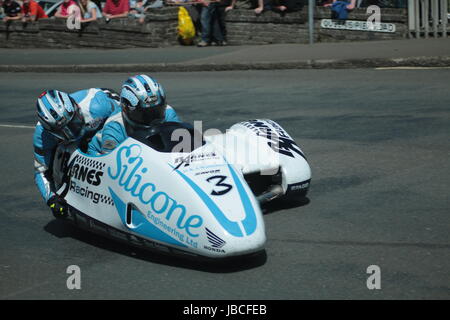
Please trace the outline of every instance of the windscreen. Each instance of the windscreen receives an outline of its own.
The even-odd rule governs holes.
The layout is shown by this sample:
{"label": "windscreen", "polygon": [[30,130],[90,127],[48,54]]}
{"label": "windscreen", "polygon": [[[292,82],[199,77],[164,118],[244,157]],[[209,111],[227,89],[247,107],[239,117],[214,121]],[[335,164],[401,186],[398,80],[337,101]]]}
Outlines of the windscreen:
{"label": "windscreen", "polygon": [[195,130],[189,123],[165,122],[151,127],[151,128],[135,130],[130,136],[135,139],[158,151],[167,153],[174,152],[189,153],[205,144],[202,133]]}

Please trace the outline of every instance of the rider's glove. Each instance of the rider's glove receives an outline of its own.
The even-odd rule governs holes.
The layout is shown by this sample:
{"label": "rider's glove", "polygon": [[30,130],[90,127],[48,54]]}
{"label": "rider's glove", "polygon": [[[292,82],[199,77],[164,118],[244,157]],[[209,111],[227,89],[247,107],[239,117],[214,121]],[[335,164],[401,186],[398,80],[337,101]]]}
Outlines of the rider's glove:
{"label": "rider's glove", "polygon": [[47,202],[47,204],[50,208],[53,214],[56,218],[63,218],[67,216],[67,212],[68,210],[66,201],[62,198],[57,195],[53,195]]}

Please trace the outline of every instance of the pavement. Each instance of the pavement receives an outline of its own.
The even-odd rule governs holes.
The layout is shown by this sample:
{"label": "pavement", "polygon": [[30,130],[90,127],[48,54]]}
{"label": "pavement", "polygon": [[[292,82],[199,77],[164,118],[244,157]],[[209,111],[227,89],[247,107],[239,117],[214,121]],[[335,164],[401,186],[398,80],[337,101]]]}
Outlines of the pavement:
{"label": "pavement", "polygon": [[412,39],[377,41],[304,44],[282,44],[247,46],[235,46],[198,48],[194,46],[178,46],[162,48],[138,48],[105,50],[93,49],[0,49],[0,72],[157,72],[170,71],[174,72],[193,71],[217,71],[295,69],[399,67],[450,67],[450,38]]}

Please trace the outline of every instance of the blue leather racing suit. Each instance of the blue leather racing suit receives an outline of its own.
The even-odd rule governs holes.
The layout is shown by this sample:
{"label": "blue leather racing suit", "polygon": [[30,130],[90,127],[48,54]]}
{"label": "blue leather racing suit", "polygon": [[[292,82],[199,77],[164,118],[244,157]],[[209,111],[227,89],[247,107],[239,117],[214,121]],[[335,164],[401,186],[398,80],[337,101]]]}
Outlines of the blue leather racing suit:
{"label": "blue leather racing suit", "polygon": [[[80,107],[82,115],[85,121],[85,132],[84,136],[74,143],[78,146],[83,142],[93,136],[96,132],[102,128],[105,122],[108,117],[121,111],[118,95],[107,89],[90,88],[70,94]],[[52,175],[52,166],[56,149],[62,141],[57,138],[49,132],[38,122],[36,126],[33,138],[34,150],[34,176],[35,182],[45,202],[47,202],[55,193],[55,188]]]}
{"label": "blue leather racing suit", "polygon": [[[102,130],[96,134],[89,144],[88,149],[88,155],[97,155],[106,154],[110,152],[128,137],[125,127],[123,118],[122,113],[117,113],[109,118],[106,122]],[[165,118],[162,122],[181,122],[177,115],[175,111],[171,106],[167,106],[165,113]]]}

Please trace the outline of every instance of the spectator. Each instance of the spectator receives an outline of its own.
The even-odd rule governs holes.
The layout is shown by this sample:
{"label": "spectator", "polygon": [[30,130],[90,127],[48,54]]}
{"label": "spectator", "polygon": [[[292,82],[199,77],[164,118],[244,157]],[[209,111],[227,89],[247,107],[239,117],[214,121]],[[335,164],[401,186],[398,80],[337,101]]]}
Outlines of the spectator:
{"label": "spectator", "polygon": [[266,10],[270,10],[282,13],[293,12],[301,10],[303,6],[303,0],[257,0],[258,2],[257,8],[254,10],[257,15],[262,13],[262,12]]}
{"label": "spectator", "polygon": [[331,11],[332,13],[331,18],[343,21],[347,19],[348,15],[348,11],[350,11],[354,9],[356,5],[356,0],[343,0],[345,1],[337,0],[333,0],[333,4],[325,4],[324,7],[328,7],[331,6]]}
{"label": "spectator", "polygon": [[129,15],[132,17],[139,19],[140,24],[141,23],[144,23],[145,19],[145,15],[144,2],[143,0],[131,0],[129,1],[130,5],[130,10]]}
{"label": "spectator", "polygon": [[347,10],[353,10],[355,8],[356,4],[356,0],[333,0],[332,3],[330,3],[324,4],[325,7],[332,6],[337,2],[345,2]]}
{"label": "spectator", "polygon": [[84,22],[89,22],[97,20],[98,18],[102,18],[102,15],[100,10],[96,4],[93,1],[89,0],[80,0],[81,20],[82,24]]}
{"label": "spectator", "polygon": [[209,2],[208,0],[199,0],[200,8],[201,36],[201,40],[196,46],[203,47],[209,46],[213,41],[219,45],[227,45],[225,38],[226,34],[225,21],[225,12],[233,8],[235,3],[235,0],[231,4],[230,0],[221,0],[213,2]]}
{"label": "spectator", "polygon": [[130,7],[129,0],[106,0],[106,3],[103,9],[103,13],[107,21],[111,20],[110,19],[126,17],[128,16],[130,9]]}
{"label": "spectator", "polygon": [[217,26],[213,26],[216,28],[219,28],[223,38],[221,45],[227,45],[227,32],[225,20],[226,13],[234,8],[237,0],[221,0],[218,2],[215,19],[213,19],[213,23]]}
{"label": "spectator", "polygon": [[151,1],[152,3],[148,5],[147,6],[148,1],[146,1],[144,5],[145,5],[145,11],[149,11],[147,10],[155,8],[160,8],[164,6],[163,0],[154,0],[156,1]]}
{"label": "spectator", "polygon": [[30,21],[30,22],[34,22],[40,19],[47,18],[49,18],[48,17],[41,6],[36,2],[33,0],[23,0],[22,10],[23,18],[22,20],[25,22]]}
{"label": "spectator", "polygon": [[303,0],[273,0],[273,2],[274,8],[273,6],[274,11],[278,11],[283,13],[290,12],[294,12],[302,10],[303,6]]}
{"label": "spectator", "polygon": [[272,2],[272,10],[282,12],[286,12],[288,9],[286,5],[285,6],[285,1],[279,0],[280,1],[274,0]]}
{"label": "spectator", "polygon": [[[333,1],[334,0],[318,0],[317,4],[316,2],[317,6],[321,6],[326,7],[331,5]],[[363,1],[365,0],[361,0]]]}
{"label": "spectator", "polygon": [[4,2],[2,6],[4,13],[5,17],[3,19],[5,22],[13,20],[18,20],[22,18],[21,8],[19,4],[15,1],[11,0],[4,0]]}
{"label": "spectator", "polygon": [[261,14],[264,10],[270,10],[272,6],[271,5],[272,0],[257,0],[258,5],[257,8],[254,9],[254,11],[257,15]]}
{"label": "spectator", "polygon": [[64,0],[64,2],[59,7],[57,10],[57,11],[54,16],[57,18],[68,18],[70,14],[71,9],[68,9],[73,6],[79,7],[78,6],[75,1],[71,0]]}
{"label": "spectator", "polygon": [[0,19],[3,19],[5,15],[3,5],[3,0],[0,0]]}

